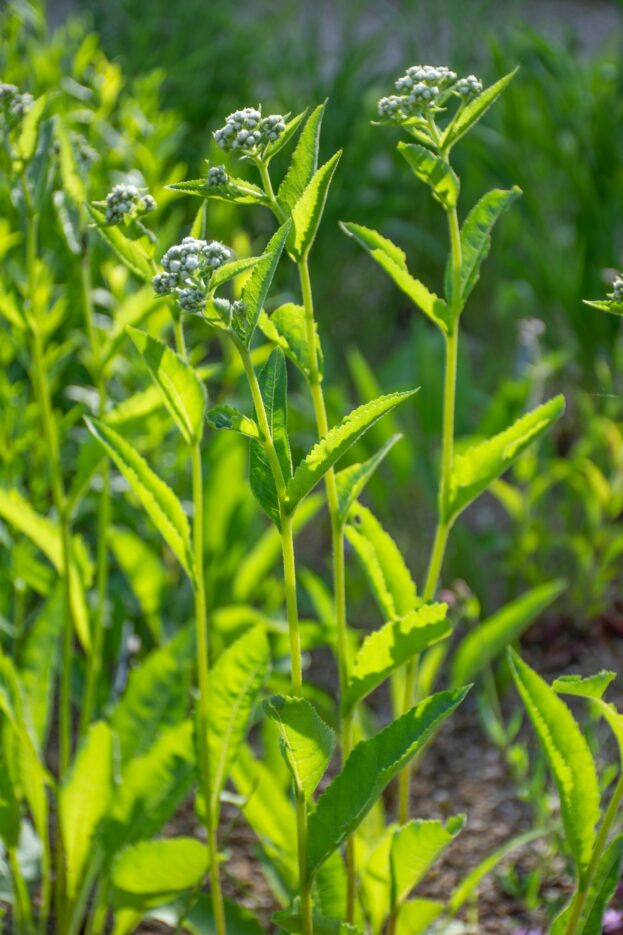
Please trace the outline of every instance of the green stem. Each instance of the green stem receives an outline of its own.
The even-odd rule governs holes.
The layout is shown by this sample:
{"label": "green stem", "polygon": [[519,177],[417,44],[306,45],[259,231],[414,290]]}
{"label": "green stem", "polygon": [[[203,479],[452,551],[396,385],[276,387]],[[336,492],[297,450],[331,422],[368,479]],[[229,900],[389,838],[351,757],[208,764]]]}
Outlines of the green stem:
{"label": "green stem", "polygon": [[301,914],[303,935],[313,935],[313,923],[311,889],[311,882],[308,877],[307,862],[307,808],[302,790],[296,790],[296,799],[297,836],[298,846],[299,880]]}
{"label": "green stem", "polygon": [[29,935],[33,930],[32,916],[30,898],[26,884],[21,871],[15,848],[7,848],[7,855],[13,884],[15,899],[16,928],[18,935]]}
{"label": "green stem", "polygon": [[608,837],[623,800],[623,771],[619,778],[600,828],[590,861],[582,883],[578,885],[564,935],[575,935],[577,926],[582,914],[598,863],[608,843]]}
{"label": "green stem", "polygon": [[217,830],[217,810],[214,805],[209,760],[209,647],[204,565],[204,506],[201,449],[200,442],[192,445],[192,479],[194,512],[193,521],[194,577],[197,665],[199,694],[198,709],[199,752],[205,809],[210,868],[212,903],[217,935],[225,935],[226,929],[225,915],[220,881]]}
{"label": "green stem", "polygon": [[[102,488],[99,495],[97,529],[96,580],[97,600],[93,623],[92,646],[87,666],[86,684],[80,722],[80,735],[85,734],[95,710],[98,683],[103,664],[103,649],[106,619],[106,604],[108,585],[108,531],[111,515],[110,478],[110,468],[109,459],[104,459],[101,475]],[[101,419],[105,414],[107,396],[106,391],[105,376],[102,370],[94,317],[92,294],[92,286],[87,234],[86,234],[80,266],[83,311],[90,351],[90,367],[92,376],[98,392],[98,415]]]}
{"label": "green stem", "polygon": [[[458,215],[455,207],[447,210],[450,241],[452,277],[452,298],[449,330],[445,335],[445,359],[442,440],[442,456],[437,525],[422,596],[424,601],[432,601],[437,590],[451,525],[447,518],[454,456],[454,434],[458,356],[461,272],[462,258]],[[412,768],[408,763],[399,777],[399,819],[402,825],[409,819],[409,796]],[[414,658],[407,663],[405,674],[405,694],[402,713],[406,713],[413,703],[415,693],[418,659]]]}
{"label": "green stem", "polygon": [[282,224],[287,219],[287,215],[279,204],[274,193],[270,176],[268,166],[263,160],[257,159],[256,163],[262,182],[265,192],[270,201],[271,208],[277,219]]}

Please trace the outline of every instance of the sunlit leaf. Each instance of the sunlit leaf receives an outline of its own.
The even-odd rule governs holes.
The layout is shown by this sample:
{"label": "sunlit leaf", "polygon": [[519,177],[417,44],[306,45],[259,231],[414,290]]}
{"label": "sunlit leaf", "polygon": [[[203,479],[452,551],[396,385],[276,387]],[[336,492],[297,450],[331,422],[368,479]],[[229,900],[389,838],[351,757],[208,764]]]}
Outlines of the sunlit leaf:
{"label": "sunlit leaf", "polygon": [[303,793],[306,799],[310,800],[329,763],[335,747],[335,736],[333,731],[321,718],[314,707],[305,699],[274,695],[265,704],[266,714],[277,724],[280,734],[281,748],[294,782],[296,789]]}

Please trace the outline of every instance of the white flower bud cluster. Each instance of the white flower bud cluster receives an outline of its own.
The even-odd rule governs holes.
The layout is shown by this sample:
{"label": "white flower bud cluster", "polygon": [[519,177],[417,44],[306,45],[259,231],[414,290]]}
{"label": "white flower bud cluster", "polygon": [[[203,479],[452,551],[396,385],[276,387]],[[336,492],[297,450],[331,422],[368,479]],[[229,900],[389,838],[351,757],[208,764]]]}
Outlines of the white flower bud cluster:
{"label": "white flower bud cluster", "polygon": [[612,285],[612,292],[608,295],[613,301],[619,303],[623,303],[623,276],[618,275],[615,279]]}
{"label": "white flower bud cluster", "polygon": [[135,185],[126,185],[121,183],[116,185],[106,197],[105,208],[105,220],[108,225],[116,225],[122,223],[127,223],[155,209],[157,204],[151,194],[141,194]]}
{"label": "white flower bud cluster", "polygon": [[285,129],[285,120],[283,116],[278,114],[273,114],[263,118],[260,111],[254,108],[244,108],[229,115],[224,126],[214,132],[213,136],[218,146],[225,151],[239,151],[247,153],[255,153],[269,143],[276,141]]}
{"label": "white flower bud cluster", "polygon": [[222,165],[218,165],[209,167],[207,174],[207,178],[206,180],[209,187],[217,187],[226,185],[228,181],[228,176],[224,166]]}
{"label": "white flower bud cluster", "polygon": [[428,113],[435,112],[453,93],[466,101],[474,97],[482,90],[482,83],[473,74],[463,78],[458,78],[457,74],[446,66],[417,65],[409,67],[404,75],[397,79],[395,86],[399,94],[381,98],[377,105],[380,118],[396,123],[401,123],[413,117],[426,117]]}
{"label": "white flower bud cluster", "polygon": [[15,123],[22,119],[26,112],[31,108],[34,99],[30,93],[20,93],[16,85],[5,83],[0,83],[0,109],[10,123]]}
{"label": "white flower bud cluster", "polygon": [[99,153],[93,148],[81,134],[71,130],[70,137],[79,168],[86,170],[94,163],[100,160]]}
{"label": "white flower bud cluster", "polygon": [[458,80],[455,85],[453,90],[461,97],[466,100],[470,100],[477,96],[482,91],[483,87],[482,81],[472,74]]}
{"label": "white flower bud cluster", "polygon": [[231,258],[231,251],[217,240],[209,242],[186,236],[181,244],[171,246],[162,259],[163,272],[153,277],[153,288],[157,295],[166,295],[175,294],[181,310],[188,313],[199,314],[204,310],[208,291],[210,275]]}

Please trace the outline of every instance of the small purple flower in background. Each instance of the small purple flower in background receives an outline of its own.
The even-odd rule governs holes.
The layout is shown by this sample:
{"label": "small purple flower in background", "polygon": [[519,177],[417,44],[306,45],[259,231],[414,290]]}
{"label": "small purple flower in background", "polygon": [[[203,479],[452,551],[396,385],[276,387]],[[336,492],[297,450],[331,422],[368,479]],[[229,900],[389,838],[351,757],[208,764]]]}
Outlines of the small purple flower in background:
{"label": "small purple flower in background", "polygon": [[619,933],[623,932],[623,910],[611,909],[606,910],[603,920],[603,932],[612,935],[619,935]]}

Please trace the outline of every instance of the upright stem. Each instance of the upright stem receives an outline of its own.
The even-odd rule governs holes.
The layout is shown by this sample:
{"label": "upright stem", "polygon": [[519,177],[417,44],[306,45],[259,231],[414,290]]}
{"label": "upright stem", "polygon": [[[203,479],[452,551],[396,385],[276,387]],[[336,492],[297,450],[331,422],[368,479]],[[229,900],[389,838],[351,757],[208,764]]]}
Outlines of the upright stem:
{"label": "upright stem", "polygon": [[[459,223],[456,208],[450,208],[447,212],[450,240],[452,279],[452,299],[450,309],[450,322],[445,338],[445,365],[443,395],[443,414],[441,472],[438,502],[438,519],[422,596],[424,601],[432,601],[437,590],[451,525],[448,514],[454,456],[454,433],[458,353],[461,276],[461,264],[462,258]],[[399,819],[401,824],[406,824],[409,816],[409,796],[412,766],[408,764],[401,773],[399,783]],[[413,658],[407,663],[405,674],[405,692],[403,704],[403,714],[410,709],[414,698],[417,674],[417,659]]]}
{"label": "upright stem", "polygon": [[[230,331],[230,336],[240,355],[251,393],[263,445],[271,470],[280,507],[281,536],[286,604],[290,642],[292,695],[302,696],[302,668],[300,634],[296,585],[295,554],[293,540],[292,517],[286,510],[287,497],[285,480],[275,448],[261,391],[248,349],[234,333]],[[296,811],[299,881],[303,935],[313,935],[313,921],[311,895],[311,882],[309,878],[307,863],[307,806],[301,790],[296,790]]]}
{"label": "upright stem", "polygon": [[609,833],[614,823],[623,800],[623,771],[619,777],[600,828],[589,865],[581,885],[579,883],[575,894],[570,915],[563,935],[575,935],[598,863],[607,845]]}
{"label": "upright stem", "polygon": [[[107,539],[111,513],[110,482],[110,464],[107,458],[103,462],[101,473],[102,488],[99,495],[97,529],[96,582],[97,600],[93,623],[92,650],[88,661],[85,691],[80,723],[80,734],[84,734],[92,718],[95,707],[98,682],[102,670],[104,637],[106,620],[106,604],[108,585],[108,544]],[[83,310],[90,351],[90,368],[98,394],[98,415],[101,419],[105,413],[107,396],[106,391],[105,376],[102,370],[93,310],[91,273],[87,234],[85,238],[80,266]]]}

